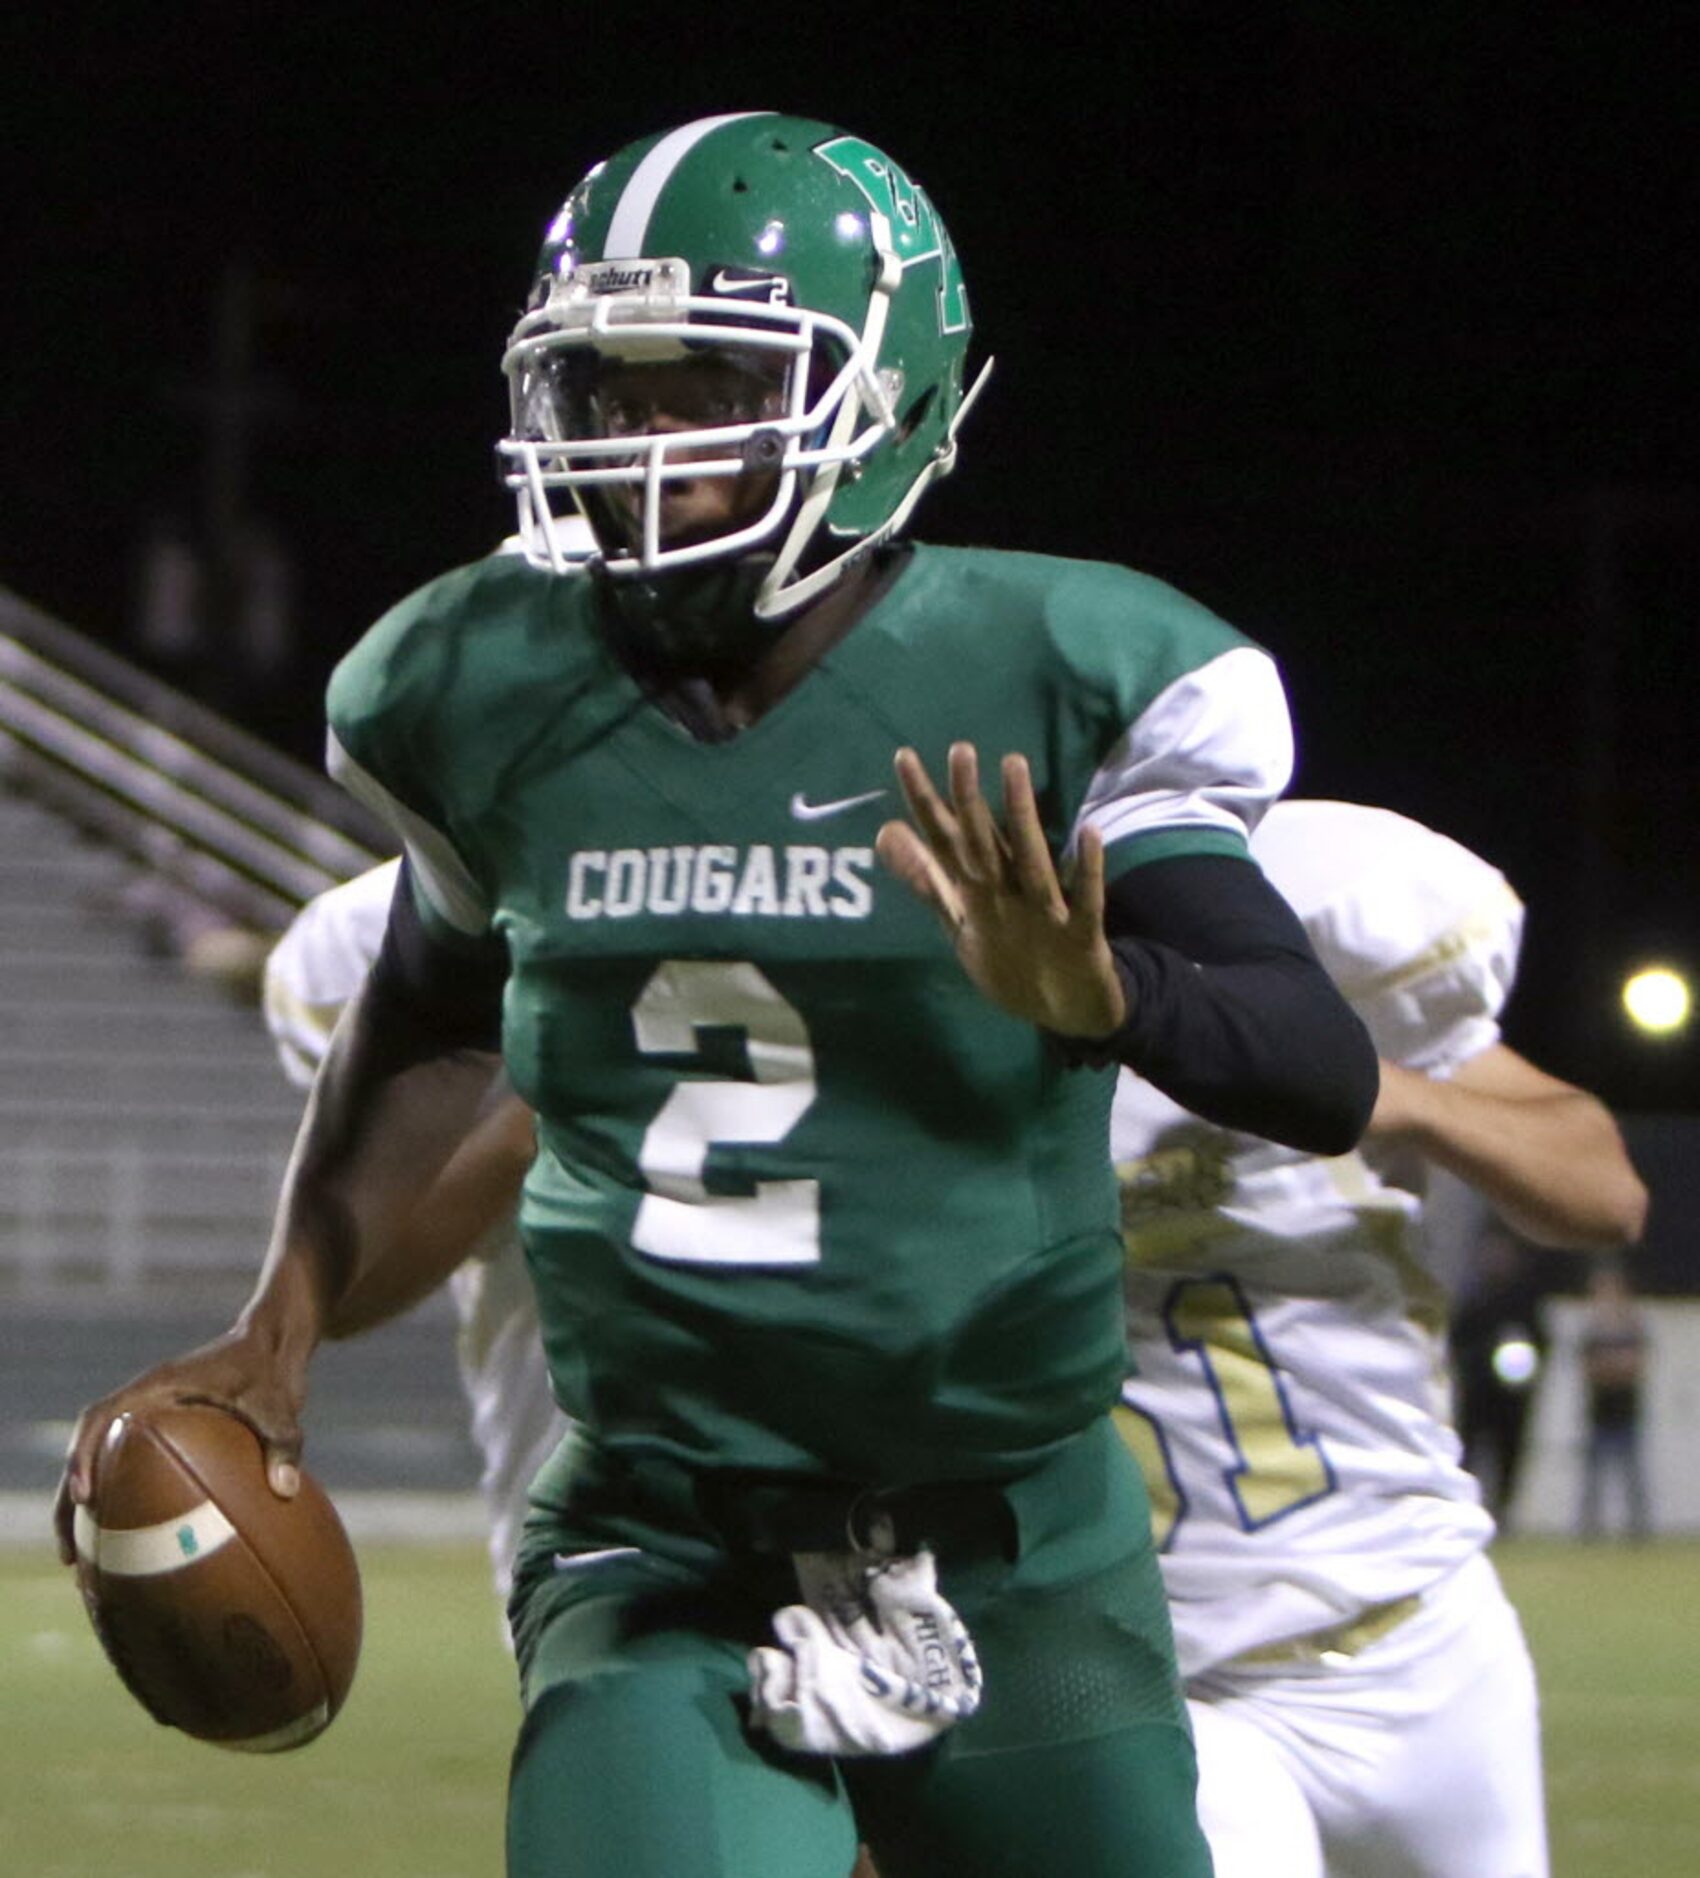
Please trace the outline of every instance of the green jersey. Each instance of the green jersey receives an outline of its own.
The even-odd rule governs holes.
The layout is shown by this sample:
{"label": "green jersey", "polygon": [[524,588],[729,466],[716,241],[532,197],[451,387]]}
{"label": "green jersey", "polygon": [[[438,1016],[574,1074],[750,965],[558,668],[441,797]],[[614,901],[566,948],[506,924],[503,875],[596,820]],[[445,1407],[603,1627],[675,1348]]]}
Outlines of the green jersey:
{"label": "green jersey", "polygon": [[613,1450],[707,1466],[800,1470],[884,1485],[1019,1473],[1114,1402],[1123,1372],[1119,1234],[1105,1134],[1111,1075],[1067,1068],[1052,1043],[981,998],[932,914],[874,862],[875,831],[901,808],[891,757],[907,744],[939,775],[952,741],[1028,756],[1049,841],[1063,855],[1086,822],[1103,833],[1112,874],[1162,854],[1245,852],[1245,832],[1287,780],[1292,744],[1281,688],[1268,655],[1159,582],[1113,567],[1024,555],[918,547],[867,613],[773,709],[728,742],[696,741],[638,688],[597,629],[593,585],[498,556],[438,579],[387,615],[341,664],[330,687],[333,768],[389,818],[408,847],[425,917],[438,929],[500,933],[512,959],[502,1034],[511,1079],[537,1112],[540,1145],[521,1216],[554,1384],[563,1407]]}

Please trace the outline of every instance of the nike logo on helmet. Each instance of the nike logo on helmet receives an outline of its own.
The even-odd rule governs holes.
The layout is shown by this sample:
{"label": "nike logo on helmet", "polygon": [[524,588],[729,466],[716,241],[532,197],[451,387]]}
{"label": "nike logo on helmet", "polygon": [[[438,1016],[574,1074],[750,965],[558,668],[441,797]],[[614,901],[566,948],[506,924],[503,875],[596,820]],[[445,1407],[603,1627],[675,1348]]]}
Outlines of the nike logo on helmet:
{"label": "nike logo on helmet", "polygon": [[786,277],[775,275],[742,275],[721,267],[707,284],[709,292],[719,295],[757,295],[775,303],[783,303],[789,299],[789,283]]}
{"label": "nike logo on helmet", "polygon": [[809,803],[800,791],[793,794],[789,805],[791,816],[801,821],[816,821],[835,816],[879,799],[889,792],[884,788],[879,788],[841,799],[820,803]]}

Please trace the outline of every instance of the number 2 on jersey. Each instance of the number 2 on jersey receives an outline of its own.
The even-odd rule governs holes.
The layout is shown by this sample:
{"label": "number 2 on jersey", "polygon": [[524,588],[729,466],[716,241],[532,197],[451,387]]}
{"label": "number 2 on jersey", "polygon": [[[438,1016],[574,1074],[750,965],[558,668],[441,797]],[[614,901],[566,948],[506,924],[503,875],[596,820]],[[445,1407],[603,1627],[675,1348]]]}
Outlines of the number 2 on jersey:
{"label": "number 2 on jersey", "polygon": [[759,1267],[806,1265],[820,1260],[819,1184],[811,1180],[759,1180],[748,1194],[711,1193],[704,1178],[709,1155],[715,1144],[768,1145],[782,1142],[816,1098],[815,1059],[803,1019],[753,963],[672,959],[658,966],[632,1008],[638,1049],[646,1055],[700,1055],[702,1029],[730,1029],[740,1034],[748,1057],[749,1081],[687,1074],[678,1082],[644,1133],[638,1163],[647,1189],[636,1216],[631,1242],[640,1253],[664,1262]]}

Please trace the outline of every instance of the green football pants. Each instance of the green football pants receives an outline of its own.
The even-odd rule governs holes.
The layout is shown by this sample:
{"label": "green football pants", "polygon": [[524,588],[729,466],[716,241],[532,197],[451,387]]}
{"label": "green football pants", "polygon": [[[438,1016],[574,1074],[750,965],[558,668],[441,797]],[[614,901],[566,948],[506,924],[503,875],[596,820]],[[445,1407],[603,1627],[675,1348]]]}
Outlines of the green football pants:
{"label": "green football pants", "polygon": [[900,1757],[839,1760],[787,1753],[747,1729],[747,1650],[770,1639],[771,1612],[798,1597],[788,1559],[680,1548],[676,1535],[657,1531],[650,1546],[634,1519],[585,1521],[566,1503],[537,1506],[521,1553],[513,1609],[526,1710],[509,1787],[509,1878],[848,1878],[859,1839],[870,1845],[883,1878],[1205,1878],[1211,1866],[1194,1811],[1195,1767],[1139,1477],[1106,1420],[1004,1493],[1009,1543],[940,1548],[940,1586],[971,1628],[986,1678],[981,1710],[922,1751]]}

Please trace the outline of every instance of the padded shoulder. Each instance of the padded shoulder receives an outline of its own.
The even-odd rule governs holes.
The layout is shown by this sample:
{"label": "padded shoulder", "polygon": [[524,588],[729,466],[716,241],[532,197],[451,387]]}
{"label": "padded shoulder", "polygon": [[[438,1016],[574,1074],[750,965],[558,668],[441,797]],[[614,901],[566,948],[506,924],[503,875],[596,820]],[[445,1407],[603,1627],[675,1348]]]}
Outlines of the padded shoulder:
{"label": "padded shoulder", "polygon": [[1393,811],[1346,803],[1302,800],[1276,803],[1252,837],[1252,854],[1302,920],[1321,961],[1368,1027],[1380,1055],[1414,1068],[1444,1073],[1498,1040],[1498,1020],[1514,981],[1525,911],[1501,871],[1459,843]]}

